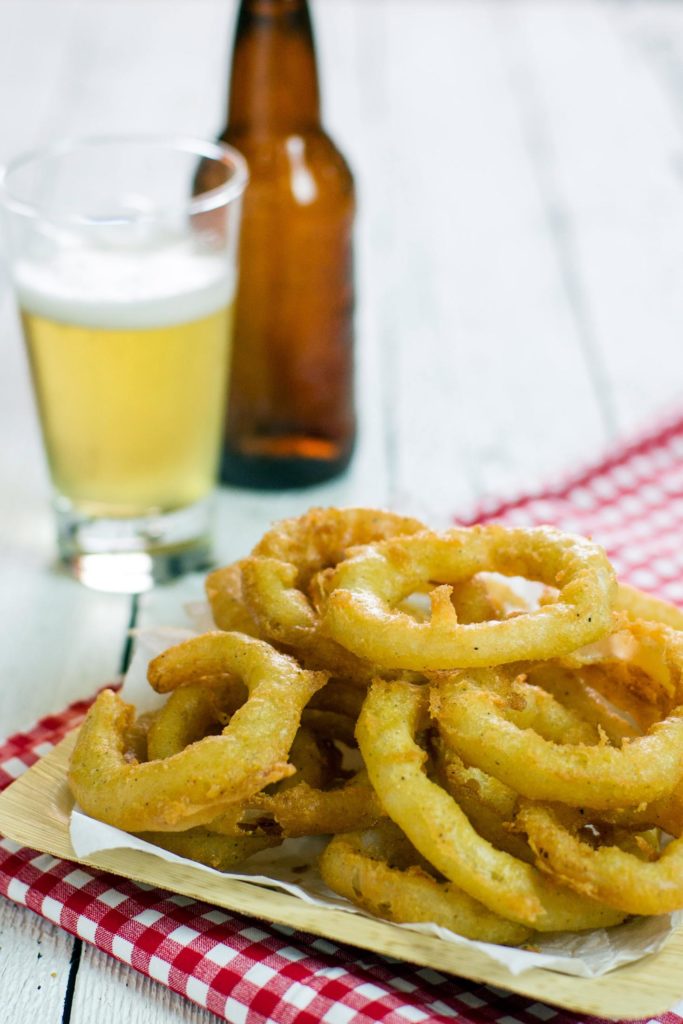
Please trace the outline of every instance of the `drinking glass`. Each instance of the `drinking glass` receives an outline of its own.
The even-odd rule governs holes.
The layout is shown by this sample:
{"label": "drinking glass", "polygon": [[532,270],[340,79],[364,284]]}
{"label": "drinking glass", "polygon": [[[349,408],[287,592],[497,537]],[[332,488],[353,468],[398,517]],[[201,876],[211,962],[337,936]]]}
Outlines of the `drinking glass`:
{"label": "drinking glass", "polygon": [[[247,180],[246,163],[231,147],[189,139],[118,137],[68,141],[19,157],[6,166],[0,179],[0,198],[10,267],[21,316],[54,496],[59,556],[81,582],[99,589],[133,592],[209,564],[211,500],[217,473],[228,371],[241,199]],[[202,167],[212,187],[196,195],[197,170]]]}

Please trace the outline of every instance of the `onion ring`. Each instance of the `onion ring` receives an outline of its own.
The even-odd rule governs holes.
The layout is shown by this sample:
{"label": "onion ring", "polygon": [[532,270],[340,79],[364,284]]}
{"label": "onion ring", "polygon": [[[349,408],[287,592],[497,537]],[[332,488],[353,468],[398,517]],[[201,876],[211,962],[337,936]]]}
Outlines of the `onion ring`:
{"label": "onion ring", "polygon": [[149,734],[156,718],[158,712],[150,711],[137,716],[126,731],[123,742],[124,756],[129,761],[141,762],[149,760],[148,750]]}
{"label": "onion ring", "polygon": [[171,693],[167,701],[157,712],[148,730],[147,743],[147,760],[156,760],[170,757],[208,735],[212,727],[219,724],[221,729],[226,726],[230,718],[245,701],[247,694],[246,687],[236,678],[211,686],[200,683],[190,683],[180,687]]}
{"label": "onion ring", "polygon": [[598,643],[580,649],[562,659],[564,664],[584,670],[587,679],[618,706],[624,706],[644,728],[670,713],[671,709],[683,701],[683,634],[660,623],[637,620],[633,621],[622,615],[618,615],[612,632]]}
{"label": "onion ring", "polygon": [[275,834],[288,838],[310,835],[327,835],[358,830],[372,826],[382,817],[384,812],[367,778],[367,773],[361,769],[342,788],[322,789],[301,781],[274,794],[258,794],[246,801],[237,810],[229,812],[210,823],[211,830],[230,836],[250,834]]}
{"label": "onion ring", "polygon": [[[208,824],[206,831],[233,837],[263,835],[290,837],[324,834],[368,827],[381,816],[382,810],[364,771],[360,771],[341,787],[328,789],[322,787],[330,782],[320,750],[309,730],[302,726],[294,737],[289,758],[297,773],[280,782],[275,793],[259,793],[235,805]],[[223,726],[242,704],[247,689],[237,679],[209,684],[202,682],[185,684],[174,690],[166,704],[158,713],[150,735],[149,752],[152,757],[170,757],[203,738],[211,727],[217,724]],[[331,681],[314,695],[323,708],[305,708],[301,717],[316,732],[355,745],[353,733],[354,720],[344,714],[329,709],[337,703],[349,710],[359,710],[358,691],[338,681]]]}
{"label": "onion ring", "polygon": [[206,737],[169,758],[137,764],[125,761],[124,736],[134,717],[134,709],[109,689],[102,692],[90,709],[78,737],[71,760],[69,779],[74,795],[87,814],[128,831],[178,831],[209,822],[224,810],[293,772],[286,761],[303,709],[313,693],[324,685],[327,676],[302,670],[296,663],[262,642],[236,633],[214,633],[193,638],[155,658],[157,680],[162,687],[178,674],[168,670],[176,658],[183,665],[214,667],[219,658],[228,672],[242,677],[249,691],[249,699],[232,717],[222,735]]}
{"label": "onion ring", "polygon": [[529,610],[527,602],[509,586],[501,580],[486,574],[480,573],[469,579],[451,584],[451,593],[450,598],[455,608],[458,623],[463,624],[482,623],[490,620],[506,618],[511,611],[515,614]]}
{"label": "onion ring", "polygon": [[600,812],[600,820],[618,825],[634,828],[659,828],[672,836],[680,837],[683,833],[683,784],[679,783],[672,793],[668,796],[652,803],[635,807],[627,807],[608,812]]}
{"label": "onion ring", "polygon": [[308,707],[312,709],[318,709],[337,713],[345,716],[355,721],[360,713],[364,696],[363,691],[347,681],[331,678],[326,685],[313,696]]}
{"label": "onion ring", "polygon": [[624,740],[633,738],[641,734],[641,730],[632,724],[627,717],[620,713],[604,695],[590,685],[588,674],[579,670],[570,670],[559,662],[553,660],[546,662],[519,664],[514,668],[526,676],[528,682],[545,690],[561,703],[575,710],[583,720],[607,738],[612,745],[620,746]]}
{"label": "onion ring", "polygon": [[683,838],[674,839],[654,862],[646,863],[640,858],[615,846],[603,846],[595,849],[576,834],[585,821],[579,811],[559,810],[548,806],[527,804],[520,811],[516,822],[526,834],[536,855],[539,868],[551,871],[574,889],[627,913],[650,915],[668,913],[683,906]]}
{"label": "onion ring", "polygon": [[467,762],[500,779],[528,798],[553,801],[605,810],[646,803],[669,795],[683,775],[683,706],[674,709],[668,718],[654,725],[649,732],[626,743],[619,749],[606,745],[589,746],[583,743],[557,743],[515,720],[517,709],[504,697],[488,688],[492,671],[474,670],[468,673],[446,675],[440,679],[432,698],[432,707],[442,734]]}
{"label": "onion ring", "polygon": [[[430,702],[432,715],[441,726],[440,718],[444,702],[449,705],[444,713],[448,716],[452,710],[450,706],[452,695],[467,687],[487,693],[492,701],[504,708],[506,716],[520,730],[533,730],[548,741],[560,744],[581,744],[594,745],[600,743],[601,735],[597,727],[583,718],[577,710],[560,702],[549,692],[529,682],[528,672],[516,673],[516,665],[513,670],[503,668],[434,673],[428,674],[432,684]],[[456,750],[458,745],[450,739],[452,730],[440,729]],[[469,764],[476,763],[466,757]]]}
{"label": "onion ring", "polygon": [[518,803],[518,794],[500,781],[474,767],[466,766],[458,754],[437,735],[431,739],[431,745],[437,769],[436,776],[440,784],[455,800],[479,835],[496,847],[526,862],[532,862],[533,855],[526,841],[512,830]]}
{"label": "onion ring", "polygon": [[278,838],[267,836],[233,838],[217,834],[206,829],[197,827],[183,832],[172,833],[166,832],[143,832],[138,834],[141,839],[172,852],[179,856],[194,860],[220,871],[229,871],[250,856],[264,849],[276,846],[281,842]]}
{"label": "onion ring", "polygon": [[357,736],[371,782],[386,812],[405,833],[413,845],[440,872],[486,906],[508,919],[541,931],[584,930],[616,924],[624,918],[616,912],[554,884],[535,868],[494,847],[478,834],[456,802],[424,773],[428,754],[417,744],[416,735],[427,719],[428,694],[426,688],[398,682],[376,681],[368,693],[358,722]]}
{"label": "onion ring", "polygon": [[424,524],[416,519],[384,510],[361,508],[328,508],[311,508],[303,515],[279,521],[266,533],[252,551],[252,555],[273,558],[295,565],[299,572],[299,577],[305,586],[316,573],[341,561],[349,548],[392,537],[409,534],[424,530]]}
{"label": "onion ring", "polygon": [[[604,635],[612,625],[611,607],[616,589],[614,572],[603,550],[590,542],[547,527],[508,529],[496,525],[454,529],[439,535],[427,531],[370,545],[340,563],[327,582],[327,600],[323,609],[323,623],[330,636],[355,654],[388,669],[404,668],[419,671],[493,665],[520,660],[541,659],[567,653]],[[451,601],[443,600],[433,607],[430,622],[420,622],[395,608],[401,600],[430,581],[443,585],[456,583],[482,570],[491,570],[510,576],[521,576],[547,584],[563,583],[557,602],[501,620],[460,625]]]}
{"label": "onion ring", "polygon": [[307,708],[302,715],[302,722],[318,736],[331,740],[338,740],[350,747],[357,747],[354,733],[355,727],[354,719],[334,711],[329,711],[316,708]]}
{"label": "onion ring", "polygon": [[386,538],[412,533],[425,528],[419,521],[380,510],[331,508],[311,510],[303,516],[281,522],[266,534],[247,559],[240,563],[243,593],[250,611],[258,623],[261,633],[272,642],[284,645],[293,650],[307,667],[324,667],[335,675],[367,684],[373,675],[373,668],[356,658],[345,649],[321,634],[319,617],[308,589],[314,576],[343,559],[349,548]]}
{"label": "onion ring", "polygon": [[625,612],[632,618],[654,622],[666,625],[674,629],[683,631],[683,610],[670,603],[646,593],[626,583],[619,583],[615,604],[615,610]]}
{"label": "onion ring", "polygon": [[[247,690],[238,679],[212,685],[197,683],[184,685],[173,691],[165,705],[156,713],[148,734],[148,759],[153,760],[171,757],[207,736],[223,729],[246,699]],[[289,754],[289,759],[297,774],[282,779],[277,785],[281,790],[303,779],[311,785],[321,786],[328,776],[327,759],[323,757],[320,747],[308,729],[300,727],[295,736]]]}
{"label": "onion ring", "polygon": [[327,846],[320,859],[320,869],[323,879],[332,889],[376,916],[400,923],[431,922],[470,939],[517,946],[529,937],[529,930],[512,923],[489,910],[450,882],[438,881],[422,865],[422,860],[398,830],[383,823],[381,827],[367,832],[357,832],[335,837]]}
{"label": "onion ring", "polygon": [[208,575],[205,582],[205,591],[211,610],[214,622],[219,629],[226,631],[235,631],[259,638],[259,628],[244,600],[242,588],[241,562],[237,562],[212,572]]}

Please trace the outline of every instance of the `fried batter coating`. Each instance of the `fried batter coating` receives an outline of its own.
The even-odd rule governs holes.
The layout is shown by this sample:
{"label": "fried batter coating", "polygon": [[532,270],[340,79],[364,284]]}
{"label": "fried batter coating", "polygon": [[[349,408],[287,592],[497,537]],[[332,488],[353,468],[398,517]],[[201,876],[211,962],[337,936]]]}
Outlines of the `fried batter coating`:
{"label": "fried batter coating", "polygon": [[80,731],[71,760],[69,779],[74,796],[87,814],[129,831],[177,831],[208,823],[222,811],[293,772],[287,760],[303,709],[312,695],[326,683],[326,674],[303,671],[298,665],[263,642],[237,633],[219,633],[195,637],[165,652],[156,661],[167,667],[176,658],[183,664],[212,666],[221,657],[228,673],[241,676],[249,692],[249,699],[236,711],[220,736],[207,736],[170,757],[143,763],[128,762],[124,756],[125,736],[134,718],[134,709],[109,689],[102,692],[91,708]]}

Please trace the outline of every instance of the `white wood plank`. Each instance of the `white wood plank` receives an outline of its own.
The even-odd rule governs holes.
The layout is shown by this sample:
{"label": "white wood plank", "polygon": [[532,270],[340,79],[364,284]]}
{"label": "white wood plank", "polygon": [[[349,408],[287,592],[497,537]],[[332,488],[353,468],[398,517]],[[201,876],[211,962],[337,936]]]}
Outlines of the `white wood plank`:
{"label": "white wood plank", "polygon": [[69,935],[24,907],[2,900],[0,904],[0,983],[2,1019],[13,1024],[34,1024],[37,1018],[48,1024],[55,1024],[62,1019],[62,1010],[69,974],[69,962],[73,941]]}
{"label": "white wood plank", "polygon": [[518,98],[511,90],[500,27],[507,5],[476,2],[447,4],[435,0],[419,5],[391,5],[384,44],[388,75],[384,87],[391,98],[375,147],[383,165],[393,228],[384,280],[385,362],[393,366],[393,433],[397,455],[395,487],[401,505],[421,503],[442,519],[485,494],[502,493],[536,484],[550,472],[583,456],[592,438],[600,443],[606,438],[598,398],[579,345],[576,323],[564,286]]}
{"label": "white wood plank", "polygon": [[70,33],[73,9],[72,0],[60,0],[59,4],[48,0],[31,0],[30,4],[17,0],[5,0],[0,6],[0,94],[3,98],[0,114],[0,161],[43,142],[50,137],[54,98],[54,85],[62,80],[68,70],[65,65],[66,41]]}
{"label": "white wood plank", "polygon": [[227,64],[235,0],[191,0],[97,0],[72,0],[72,30],[64,55],[70,73],[62,79],[54,103],[51,125],[54,135],[126,132],[178,133],[212,137],[221,125],[224,116]]}
{"label": "white wood plank", "polygon": [[124,1024],[215,1024],[217,1017],[159,983],[153,981],[91,946],[84,946],[74,992],[70,1024],[90,1024],[98,1020]]}
{"label": "white wood plank", "polygon": [[577,280],[585,301],[585,310],[610,387],[616,423],[621,431],[630,431],[682,398],[682,362],[680,352],[680,327],[683,317],[683,203],[679,168],[681,137],[676,115],[653,70],[663,55],[650,51],[648,61],[628,37],[631,6],[561,0],[549,6],[524,1],[510,10],[509,39],[518,61],[526,67],[526,85],[542,119],[553,161],[555,180],[576,258]]}
{"label": "white wood plank", "polygon": [[[6,735],[78,697],[86,696],[117,672],[130,606],[129,598],[91,594],[53,569],[54,547],[48,483],[19,332],[3,273],[0,283],[0,320],[3,330],[3,372],[0,376],[0,435],[6,440],[0,448],[0,559],[2,566],[0,614],[6,640],[0,652],[0,735]],[[0,93],[5,99],[0,117],[0,160],[50,137],[56,95],[69,72],[65,59],[74,5],[35,2],[29,5],[11,2],[0,4]],[[38,1016],[47,1021],[61,1021],[73,941],[70,936],[25,909],[3,900],[0,906],[0,977],[3,1011],[14,1024],[29,1024]]]}

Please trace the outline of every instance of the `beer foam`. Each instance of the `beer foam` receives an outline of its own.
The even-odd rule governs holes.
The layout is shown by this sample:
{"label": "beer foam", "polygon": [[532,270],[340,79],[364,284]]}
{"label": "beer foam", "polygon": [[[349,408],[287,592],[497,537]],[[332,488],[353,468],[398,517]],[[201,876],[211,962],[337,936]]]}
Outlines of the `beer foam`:
{"label": "beer foam", "polygon": [[45,260],[20,261],[15,268],[15,283],[20,306],[25,312],[64,323],[102,329],[133,329],[161,327],[197,320],[210,315],[230,302],[235,291],[235,274],[226,254],[199,250],[192,240],[188,238],[169,244],[126,250],[98,246],[74,245],[60,249],[57,255]]}

